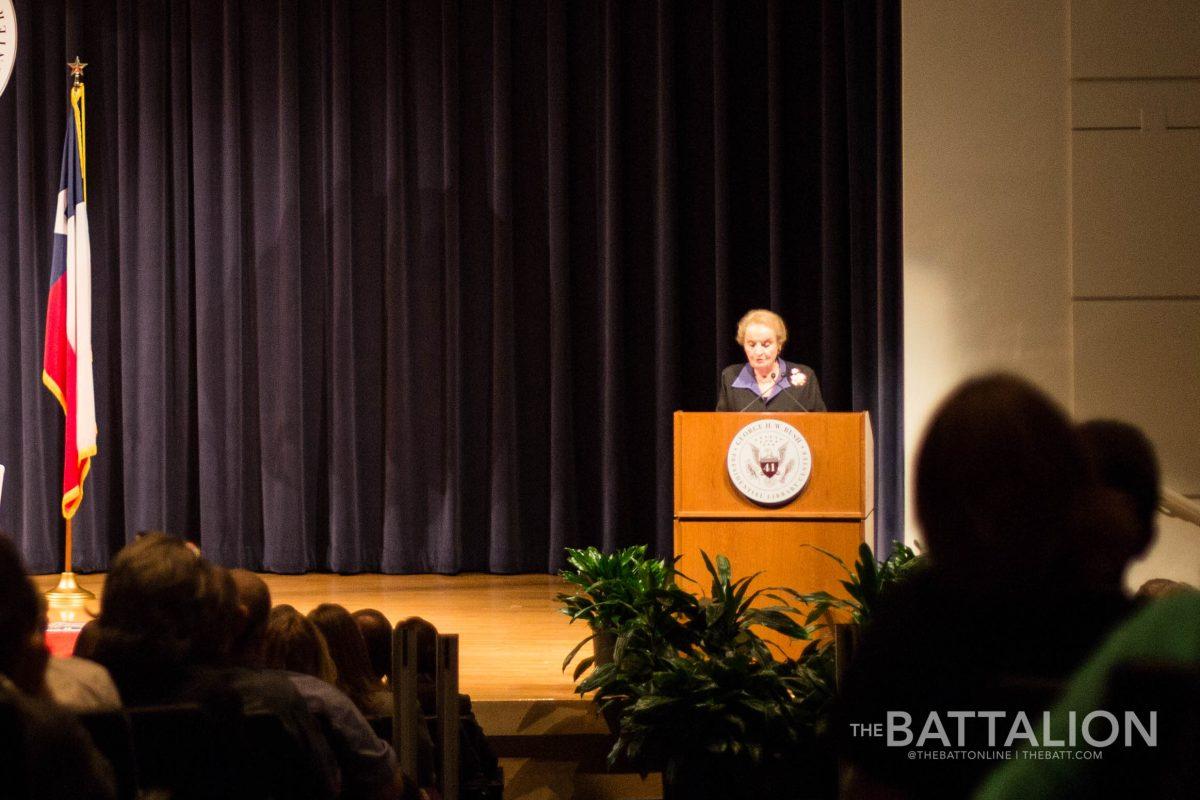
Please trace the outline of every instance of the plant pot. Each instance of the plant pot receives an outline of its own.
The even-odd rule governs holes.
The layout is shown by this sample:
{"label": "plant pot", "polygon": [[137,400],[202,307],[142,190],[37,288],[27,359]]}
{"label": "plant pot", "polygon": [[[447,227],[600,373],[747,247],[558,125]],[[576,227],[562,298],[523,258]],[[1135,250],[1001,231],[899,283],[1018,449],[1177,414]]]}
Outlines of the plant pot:
{"label": "plant pot", "polygon": [[[592,643],[593,647],[594,667],[612,663],[613,659],[616,641],[616,635],[610,631],[593,628],[593,636]],[[610,705],[603,708],[601,712],[611,733],[615,735],[619,734],[620,726],[620,716],[625,706]]]}
{"label": "plant pot", "polygon": [[621,717],[625,710],[629,704],[629,700],[618,700],[613,702],[608,703],[601,708],[601,714],[605,720],[610,733],[614,736],[619,736],[621,725]]}
{"label": "plant pot", "polygon": [[663,772],[663,800],[826,800],[837,795],[836,769],[833,762],[812,751],[797,753],[798,758],[777,759],[770,763],[755,764],[745,757],[733,757],[707,753],[669,756]]}
{"label": "plant pot", "polygon": [[859,625],[852,623],[836,623],[833,630],[834,638],[835,674],[836,688],[840,691],[842,682],[858,648],[861,633]]}
{"label": "plant pot", "polygon": [[592,641],[594,661],[594,667],[612,663],[613,659],[617,635],[610,631],[593,628],[593,637]]}
{"label": "plant pot", "polygon": [[705,753],[669,757],[663,772],[663,800],[736,800],[740,798],[747,800],[761,800],[778,796],[772,792],[771,782],[761,767],[743,758],[734,758]]}

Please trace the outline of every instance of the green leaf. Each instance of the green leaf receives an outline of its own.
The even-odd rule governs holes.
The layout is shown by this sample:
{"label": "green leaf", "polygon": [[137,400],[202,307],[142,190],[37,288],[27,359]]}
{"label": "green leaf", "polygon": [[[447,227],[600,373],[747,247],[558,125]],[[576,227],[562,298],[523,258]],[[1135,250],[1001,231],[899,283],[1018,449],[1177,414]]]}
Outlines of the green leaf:
{"label": "green leaf", "polygon": [[762,570],[747,578],[742,579],[737,583],[738,587],[734,597],[734,602],[741,608],[749,607],[753,603],[755,599],[766,591],[765,589],[757,590],[747,598],[745,596],[753,580],[762,575]]}
{"label": "green leaf", "polygon": [[711,587],[711,594],[715,597],[721,594],[721,583],[719,574],[717,569],[707,554],[702,549],[701,554],[707,571],[712,578]]}
{"label": "green leaf", "polygon": [[858,601],[863,602],[866,596],[861,585],[850,581],[842,581],[841,584],[852,597]]}
{"label": "green leaf", "polygon": [[790,617],[780,612],[755,610],[751,612],[752,618],[756,623],[795,639],[808,639],[809,631]]}
{"label": "green leaf", "polygon": [[583,646],[594,639],[596,635],[592,634],[585,638],[577,644],[572,649],[564,660],[562,666],[562,670],[564,673],[570,663]]}
{"label": "green leaf", "polygon": [[831,606],[820,606],[813,608],[805,618],[805,625],[811,625],[827,614]]}
{"label": "green leaf", "polygon": [[573,681],[578,682],[581,675],[594,664],[595,658],[594,656],[587,656],[578,663],[573,675]]}
{"label": "green leaf", "polygon": [[866,543],[862,543],[859,548],[859,558],[855,565],[860,582],[865,586],[873,588],[877,586],[878,580],[878,568],[874,556],[869,547]]}
{"label": "green leaf", "polygon": [[724,555],[718,554],[717,559],[717,568],[721,581],[726,584],[730,583],[732,571],[731,564],[728,558]]}
{"label": "green leaf", "polygon": [[624,658],[625,652],[628,646],[630,636],[626,633],[618,636],[614,644],[613,657],[613,662],[619,664]]}
{"label": "green leaf", "polygon": [[827,550],[811,544],[802,544],[801,546],[815,550],[828,557],[840,565],[843,570],[848,574],[853,574],[844,561],[838,556]]}

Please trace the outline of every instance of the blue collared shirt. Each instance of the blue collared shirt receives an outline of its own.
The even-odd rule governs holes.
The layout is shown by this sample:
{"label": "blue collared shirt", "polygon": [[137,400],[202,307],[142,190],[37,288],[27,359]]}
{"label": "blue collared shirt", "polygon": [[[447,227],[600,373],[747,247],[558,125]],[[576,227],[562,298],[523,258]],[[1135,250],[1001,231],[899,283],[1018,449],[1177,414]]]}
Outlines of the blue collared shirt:
{"label": "blue collared shirt", "polygon": [[330,738],[331,747],[339,759],[344,785],[352,790],[368,793],[392,782],[399,763],[392,747],[377,736],[364,716],[348,697],[337,688],[314,676],[288,671],[281,671],[304,700],[311,714],[319,720]]}
{"label": "blue collared shirt", "polygon": [[751,389],[759,394],[765,404],[783,391],[788,380],[788,366],[782,358],[777,358],[777,364],[778,372],[776,382],[765,392],[761,393],[751,365],[747,363],[733,382],[731,387]]}

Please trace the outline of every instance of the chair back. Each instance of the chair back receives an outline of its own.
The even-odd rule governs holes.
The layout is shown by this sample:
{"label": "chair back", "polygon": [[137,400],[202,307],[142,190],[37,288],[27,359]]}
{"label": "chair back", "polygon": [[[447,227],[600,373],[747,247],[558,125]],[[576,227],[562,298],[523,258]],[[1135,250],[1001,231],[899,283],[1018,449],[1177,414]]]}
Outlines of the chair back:
{"label": "chair back", "polygon": [[4,691],[0,688],[0,780],[3,784],[6,795],[21,800],[32,797],[29,790],[26,766],[24,757],[24,741],[20,711]]}
{"label": "chair back", "polygon": [[229,750],[242,740],[235,725],[215,712],[195,703],[133,708],[127,710],[137,759],[139,783],[141,790],[166,790],[174,798],[225,798],[238,794],[237,754]]}
{"label": "chair back", "polygon": [[418,618],[408,618],[394,625],[392,641],[392,661],[390,685],[392,692],[393,709],[391,735],[393,746],[399,758],[402,771],[408,777],[416,781],[420,773],[418,747],[421,711],[418,695],[419,669],[419,628],[428,624]]}
{"label": "chair back", "polygon": [[440,755],[438,772],[439,786],[443,800],[458,800],[460,777],[460,708],[458,670],[459,638],[457,634],[437,634],[437,676],[436,689],[438,721],[436,743]]}
{"label": "chair back", "polygon": [[279,800],[323,800],[331,796],[334,787],[325,785],[326,781],[317,766],[310,763],[311,756],[287,730],[283,721],[276,713],[256,712],[245,715],[243,722],[244,739],[246,744],[241,762],[241,777],[239,783],[244,797],[273,798]]}
{"label": "chair back", "polygon": [[131,725],[126,713],[119,709],[83,712],[78,715],[80,723],[88,733],[97,749],[110,763],[114,772],[118,800],[133,800],[138,794],[138,770]]}

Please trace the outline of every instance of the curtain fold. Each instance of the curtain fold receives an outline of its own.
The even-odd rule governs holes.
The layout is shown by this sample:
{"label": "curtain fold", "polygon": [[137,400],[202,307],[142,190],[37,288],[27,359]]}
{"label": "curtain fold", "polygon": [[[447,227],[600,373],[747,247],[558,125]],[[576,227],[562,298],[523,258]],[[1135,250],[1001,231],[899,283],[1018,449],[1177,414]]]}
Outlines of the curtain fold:
{"label": "curtain fold", "polygon": [[0,114],[0,461],[8,466],[0,529],[14,533],[32,570],[59,569],[62,523],[56,511],[62,412],[39,383],[52,216],[68,80],[63,64],[78,52],[88,64],[88,174],[94,273],[94,347],[100,444],[76,524],[75,563],[80,572],[105,568],[111,555],[140,530],[164,529],[193,537],[216,562],[272,571],[525,572],[560,568],[564,546],[648,544],[664,556],[672,549],[672,411],[711,409],[718,370],[742,358],[732,326],[748,307],[774,307],[791,327],[785,357],[814,366],[831,409],[871,411],[876,438],[878,543],[903,535],[898,3],[879,0],[810,3],[565,0],[274,0],[17,0],[22,47]]}

